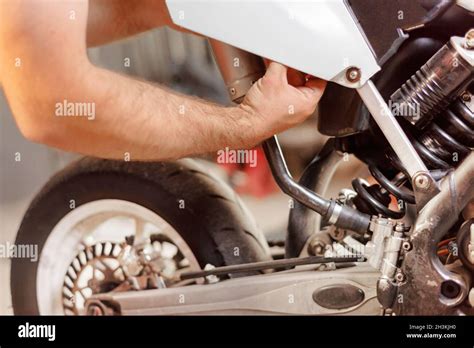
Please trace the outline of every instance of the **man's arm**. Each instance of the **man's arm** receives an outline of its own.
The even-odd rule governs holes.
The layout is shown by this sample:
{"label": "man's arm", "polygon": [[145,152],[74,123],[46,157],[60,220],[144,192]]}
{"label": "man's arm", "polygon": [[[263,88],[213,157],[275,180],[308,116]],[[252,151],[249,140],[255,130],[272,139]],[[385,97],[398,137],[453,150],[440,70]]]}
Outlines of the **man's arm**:
{"label": "man's arm", "polygon": [[[87,58],[86,49],[86,32],[88,5],[87,0],[55,1],[27,1],[13,0],[0,2],[0,75],[10,105],[18,125],[23,134],[31,140],[69,151],[100,157],[121,159],[128,152],[133,160],[162,160],[199,154],[220,149],[228,146],[234,148],[248,147],[256,144],[272,134],[290,127],[302,121],[313,111],[322,93],[323,85],[320,81],[310,81],[306,87],[294,88],[286,82],[286,68],[273,62],[266,76],[253,87],[243,105],[238,107],[222,107],[193,98],[180,95],[162,88],[92,66]],[[62,116],[68,110],[57,110],[64,102],[73,103],[89,103],[95,107],[95,118]],[[290,104],[293,112],[289,113]]]}
{"label": "man's arm", "polygon": [[87,44],[89,47],[104,44],[109,42],[146,31],[154,28],[166,26],[176,28],[171,19],[168,12],[165,0],[89,0],[89,6],[87,26]]}

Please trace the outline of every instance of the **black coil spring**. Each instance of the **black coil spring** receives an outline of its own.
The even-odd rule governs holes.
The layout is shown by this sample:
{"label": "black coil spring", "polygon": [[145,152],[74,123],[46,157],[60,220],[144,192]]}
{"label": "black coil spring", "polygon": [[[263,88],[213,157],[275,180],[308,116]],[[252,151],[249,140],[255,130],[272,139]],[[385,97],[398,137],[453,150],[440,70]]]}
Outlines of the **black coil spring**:
{"label": "black coil spring", "polygon": [[[440,174],[458,166],[471,151],[474,146],[474,113],[458,98],[446,111],[420,132],[413,127],[409,130],[410,138],[414,147],[427,166],[431,170],[442,170]],[[368,214],[379,215],[396,219],[400,219],[405,215],[407,203],[414,204],[415,198],[409,182],[408,177],[398,158],[391,152],[387,152],[386,156],[390,163],[399,173],[390,181],[376,165],[369,165],[369,171],[378,184],[370,185],[362,179],[358,178],[352,181],[352,185],[357,194],[353,201],[359,210]],[[399,212],[388,208],[391,201],[390,194],[397,198],[399,205]]]}
{"label": "black coil spring", "polygon": [[471,149],[474,145],[474,113],[461,101],[457,100],[446,112],[429,125],[419,137],[419,141],[413,140],[413,145],[421,157],[430,169],[449,169],[457,166],[471,151]]}

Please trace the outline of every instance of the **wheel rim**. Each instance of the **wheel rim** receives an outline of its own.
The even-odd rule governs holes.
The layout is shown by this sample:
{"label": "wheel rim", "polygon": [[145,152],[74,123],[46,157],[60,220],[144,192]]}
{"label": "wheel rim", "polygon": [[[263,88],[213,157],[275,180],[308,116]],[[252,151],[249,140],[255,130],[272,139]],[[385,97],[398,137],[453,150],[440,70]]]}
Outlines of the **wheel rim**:
{"label": "wheel rim", "polygon": [[41,252],[37,271],[36,284],[36,296],[40,315],[65,314],[64,291],[65,280],[72,263],[84,249],[98,244],[109,243],[113,245],[125,241],[125,237],[140,235],[163,235],[176,246],[178,250],[187,261],[186,270],[196,270],[200,269],[199,265],[189,246],[174,228],[156,213],[144,207],[132,202],[113,199],[105,199],[87,203],[73,209],[58,222],[49,235]]}

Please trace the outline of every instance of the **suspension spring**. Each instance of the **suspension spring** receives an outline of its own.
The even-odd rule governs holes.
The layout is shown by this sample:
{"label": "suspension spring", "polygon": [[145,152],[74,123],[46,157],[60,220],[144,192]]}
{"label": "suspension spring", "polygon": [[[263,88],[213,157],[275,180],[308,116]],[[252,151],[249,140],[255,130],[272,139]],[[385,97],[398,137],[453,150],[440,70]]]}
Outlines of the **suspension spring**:
{"label": "suspension spring", "polygon": [[[446,172],[458,166],[471,151],[474,146],[474,113],[467,104],[473,96],[469,92],[465,93],[453,103],[432,122],[422,130],[406,124],[413,145],[420,156],[432,172],[436,180],[444,176]],[[361,211],[368,214],[379,215],[396,219],[402,218],[406,211],[406,204],[415,204],[415,197],[411,188],[409,179],[397,157],[391,152],[387,152],[386,157],[390,163],[398,172],[391,180],[383,172],[382,167],[373,164],[369,165],[369,171],[377,183],[370,185],[361,178],[357,178],[352,181],[352,185],[357,194],[353,201],[356,207]],[[389,209],[391,195],[398,199],[399,211]]]}
{"label": "suspension spring", "polygon": [[[430,171],[440,179],[450,170],[457,167],[471,152],[474,145],[474,97],[472,92],[474,88],[474,69],[473,64],[474,48],[469,43],[472,30],[467,33],[465,38],[454,37],[445,45],[403,85],[390,97],[390,104],[396,106],[400,115],[399,122],[405,130],[415,149]],[[369,163],[369,171],[377,182],[371,185],[359,178],[353,180],[352,185],[357,194],[353,201],[354,205],[364,213],[399,219],[405,215],[407,203],[412,204],[416,203],[411,186],[411,181],[398,158],[390,149],[384,154],[392,168],[387,168],[387,160],[383,166]],[[389,209],[392,195],[399,201],[399,211]],[[391,173],[391,178],[387,177],[386,173]]]}

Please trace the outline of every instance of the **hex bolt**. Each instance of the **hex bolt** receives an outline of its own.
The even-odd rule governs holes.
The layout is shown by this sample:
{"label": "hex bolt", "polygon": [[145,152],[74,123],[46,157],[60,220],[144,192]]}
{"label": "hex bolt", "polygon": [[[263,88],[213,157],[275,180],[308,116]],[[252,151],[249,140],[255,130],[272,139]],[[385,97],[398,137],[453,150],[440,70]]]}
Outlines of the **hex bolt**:
{"label": "hex bolt", "polygon": [[346,231],[338,228],[335,228],[333,231],[333,238],[339,241],[340,240],[341,240],[345,237]]}
{"label": "hex bolt", "polygon": [[470,49],[468,50],[473,50],[474,48],[474,29],[471,29],[466,33],[465,38],[465,48]]}
{"label": "hex bolt", "polygon": [[361,77],[361,72],[359,68],[355,67],[350,67],[352,68],[348,68],[346,72],[346,78],[349,82],[354,83],[359,81]]}
{"label": "hex bolt", "polygon": [[411,243],[408,241],[404,241],[402,244],[402,249],[405,251],[410,251],[412,247]]}
{"label": "hex bolt", "polygon": [[405,232],[405,226],[403,222],[397,222],[394,229],[395,229],[396,232]]}
{"label": "hex bolt", "polygon": [[311,255],[315,255],[315,256],[324,254],[325,247],[325,243],[319,239],[315,238],[317,239],[312,240],[309,245],[309,250],[308,250]]}
{"label": "hex bolt", "polygon": [[428,176],[425,174],[421,173],[416,175],[414,181],[416,188],[420,189],[421,190],[427,190],[430,186],[430,182]]}
{"label": "hex bolt", "polygon": [[313,251],[314,255],[322,255],[324,251],[324,246],[322,244],[318,244],[313,247]]}
{"label": "hex bolt", "polygon": [[462,94],[462,100],[465,102],[470,102],[471,100],[471,95],[467,92],[466,92]]}
{"label": "hex bolt", "polygon": [[397,282],[403,282],[405,279],[405,275],[400,271],[396,273],[395,278]]}

